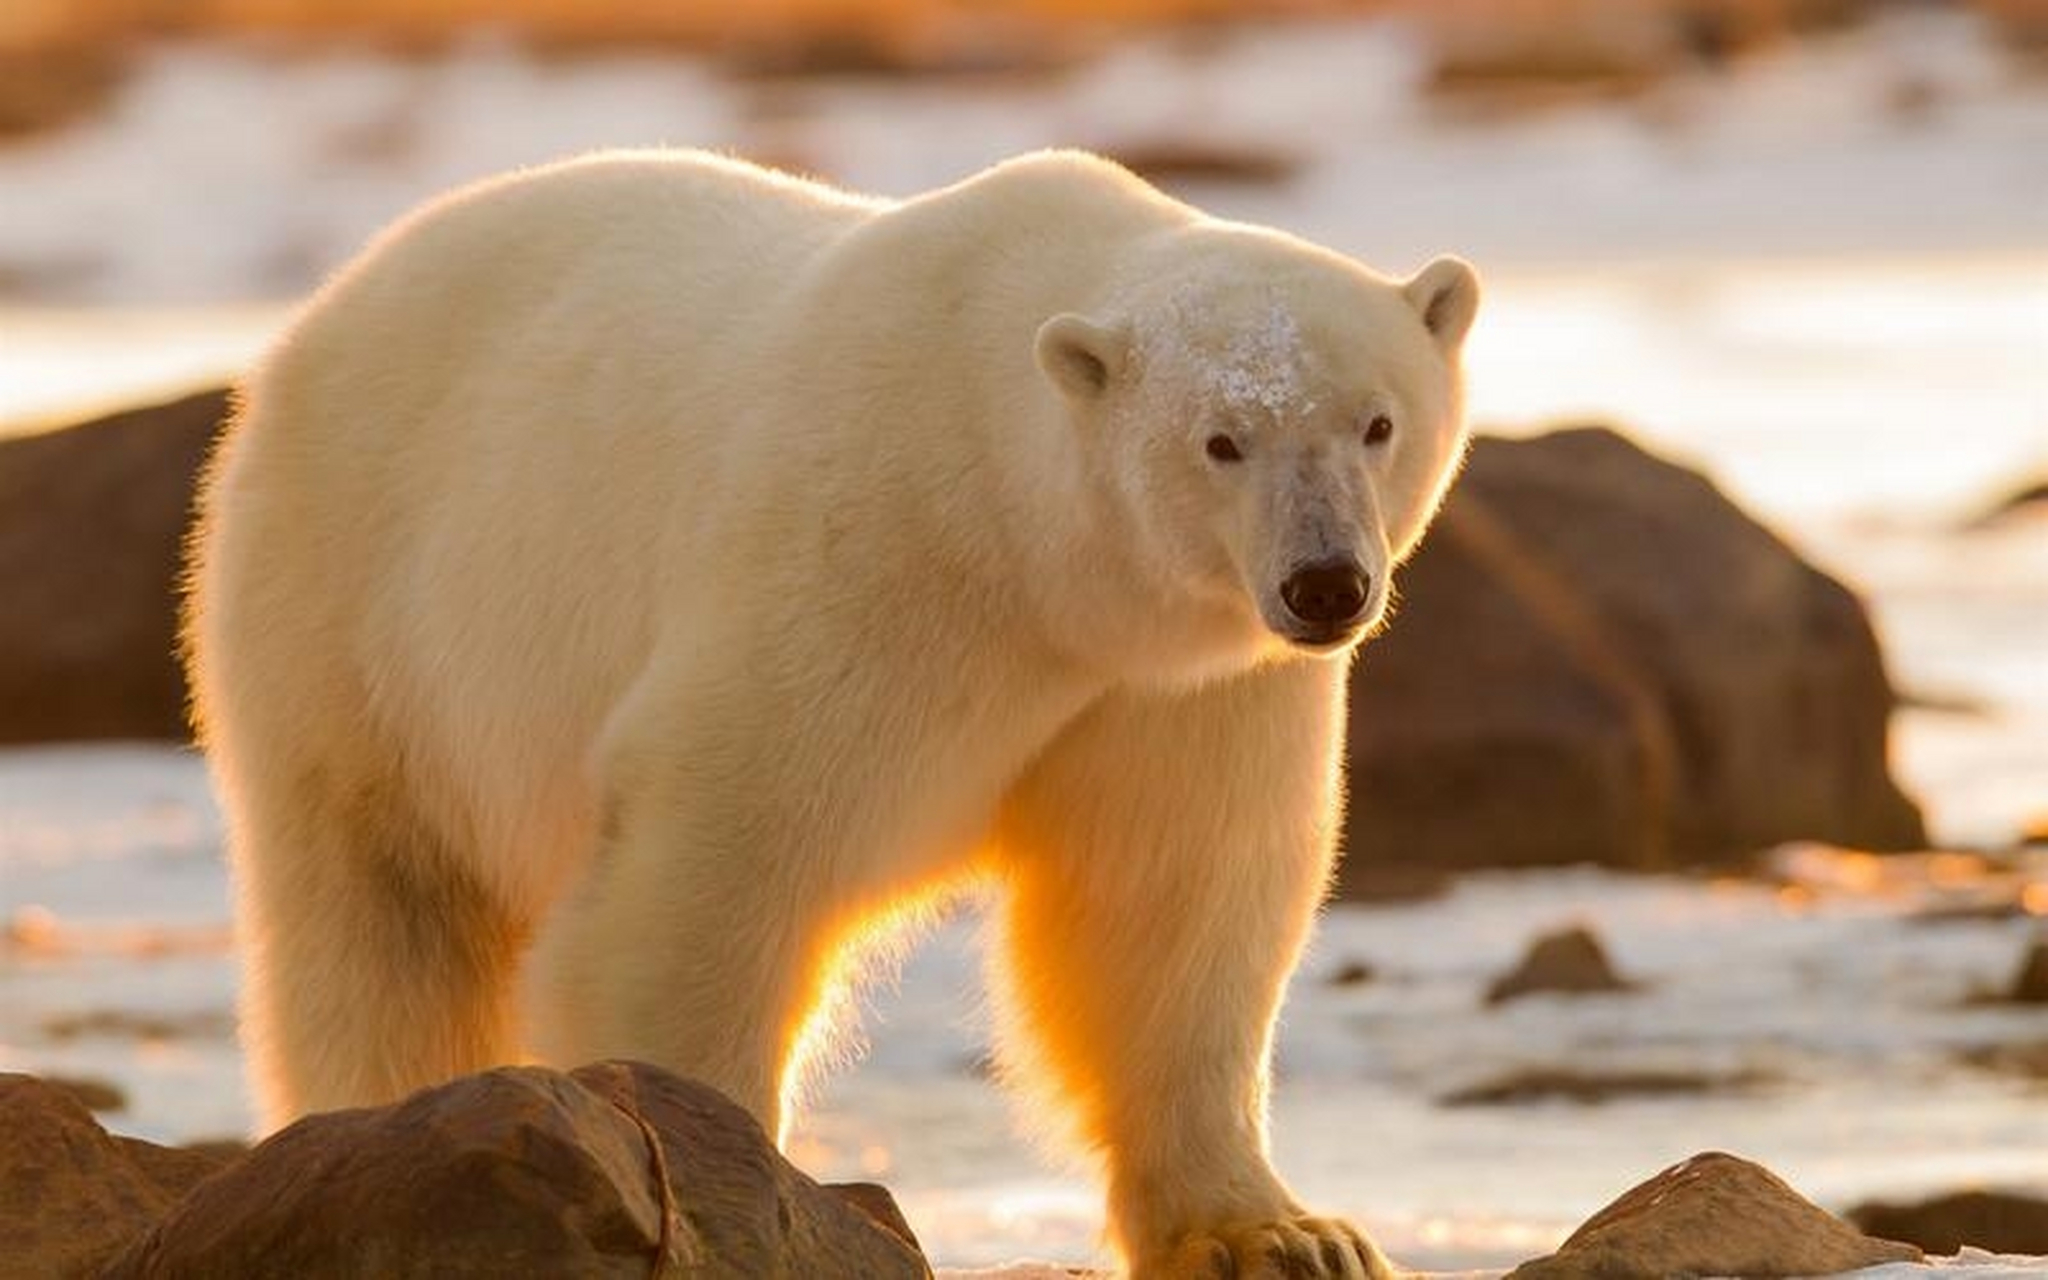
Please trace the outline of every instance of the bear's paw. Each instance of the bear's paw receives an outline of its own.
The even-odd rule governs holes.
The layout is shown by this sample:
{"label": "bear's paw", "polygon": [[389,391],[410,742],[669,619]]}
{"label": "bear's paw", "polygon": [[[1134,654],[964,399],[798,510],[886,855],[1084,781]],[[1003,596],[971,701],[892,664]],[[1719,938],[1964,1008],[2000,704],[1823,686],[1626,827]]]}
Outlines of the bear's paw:
{"label": "bear's paw", "polygon": [[1189,1236],[1178,1244],[1161,1276],[1162,1280],[1397,1280],[1398,1274],[1365,1235],[1343,1220],[1302,1216],[1273,1221],[1228,1224]]}

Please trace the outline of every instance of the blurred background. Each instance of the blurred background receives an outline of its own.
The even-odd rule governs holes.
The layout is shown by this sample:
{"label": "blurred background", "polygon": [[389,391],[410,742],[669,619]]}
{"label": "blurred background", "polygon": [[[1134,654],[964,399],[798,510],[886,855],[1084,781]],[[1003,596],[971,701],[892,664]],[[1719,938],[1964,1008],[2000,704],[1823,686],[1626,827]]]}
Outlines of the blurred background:
{"label": "blurred background", "polygon": [[[1703,1147],[1742,1151],[1831,1207],[1987,1185],[2048,1194],[2048,960],[2030,986],[2024,963],[2048,916],[2048,128],[2048,0],[1401,0],[1243,4],[1181,0],[780,0],[744,5],[647,0],[11,0],[0,8],[0,744],[0,1065],[98,1084],[110,1126],[165,1141],[231,1135],[248,1123],[232,1039],[232,966],[217,813],[179,728],[167,637],[172,550],[217,396],[305,294],[386,221],[453,183],[602,146],[708,146],[860,189],[906,196],[1038,145],[1093,147],[1212,212],[1281,226],[1401,274],[1448,250],[1479,265],[1489,292],[1467,354],[1474,420],[1494,437],[1406,589],[1403,619],[1360,666],[1350,869],[1289,1009],[1274,1122],[1280,1162],[1318,1206],[1358,1216],[1410,1265],[1487,1267],[1542,1251],[1627,1183]],[[971,905],[870,1001],[871,1055],[825,1087],[794,1154],[816,1174],[885,1180],[940,1264],[1096,1257],[1093,1191],[1017,1138],[986,1076]],[[1533,937],[1585,925],[1616,989],[1486,998]]]}

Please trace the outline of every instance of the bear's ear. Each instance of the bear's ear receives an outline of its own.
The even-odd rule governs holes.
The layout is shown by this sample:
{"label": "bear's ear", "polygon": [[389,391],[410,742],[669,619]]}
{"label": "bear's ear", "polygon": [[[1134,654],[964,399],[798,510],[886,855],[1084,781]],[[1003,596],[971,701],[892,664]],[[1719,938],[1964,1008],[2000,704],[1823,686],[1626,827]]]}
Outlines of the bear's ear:
{"label": "bear's ear", "polygon": [[1124,368],[1128,351],[1128,338],[1122,331],[1102,326],[1074,313],[1064,313],[1047,320],[1037,331],[1034,354],[1041,370],[1066,394],[1080,401],[1101,396]]}
{"label": "bear's ear", "polygon": [[1403,286],[1403,291],[1440,347],[1447,353],[1455,352],[1462,342],[1474,318],[1479,299],[1479,284],[1473,269],[1459,258],[1445,256],[1432,261]]}

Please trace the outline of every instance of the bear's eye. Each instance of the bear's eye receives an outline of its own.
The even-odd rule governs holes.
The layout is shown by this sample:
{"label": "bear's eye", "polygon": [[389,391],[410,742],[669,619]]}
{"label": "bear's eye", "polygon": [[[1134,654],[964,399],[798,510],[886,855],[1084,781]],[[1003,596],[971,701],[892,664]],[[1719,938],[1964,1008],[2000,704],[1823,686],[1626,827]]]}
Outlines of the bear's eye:
{"label": "bear's eye", "polygon": [[1395,426],[1386,414],[1378,414],[1373,417],[1364,428],[1363,435],[1364,442],[1370,446],[1383,444],[1391,438]]}
{"label": "bear's eye", "polygon": [[1234,463],[1242,460],[1243,455],[1236,441],[1229,435],[1219,433],[1208,438],[1205,445],[1206,454],[1213,460],[1223,463]]}

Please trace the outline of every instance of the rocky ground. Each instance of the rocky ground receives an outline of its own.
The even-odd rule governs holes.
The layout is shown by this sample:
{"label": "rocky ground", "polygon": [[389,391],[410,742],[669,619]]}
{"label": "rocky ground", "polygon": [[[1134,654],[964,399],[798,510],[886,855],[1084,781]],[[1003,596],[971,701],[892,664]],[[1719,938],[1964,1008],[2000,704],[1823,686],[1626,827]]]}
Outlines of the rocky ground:
{"label": "rocky ground", "polygon": [[[710,1089],[640,1064],[600,1063],[566,1073],[534,1067],[501,1068],[425,1091],[397,1105],[311,1116],[247,1151],[163,1147],[106,1133],[69,1088],[30,1076],[0,1075],[0,1120],[11,1141],[0,1149],[0,1235],[9,1240],[9,1274],[104,1277],[361,1275],[383,1278],[523,1275],[914,1278],[933,1273],[890,1193],[874,1184],[820,1185],[786,1162],[747,1115]],[[1654,1174],[1591,1217],[1554,1252],[1519,1265],[1506,1280],[1629,1280],[1634,1277],[1832,1275],[1890,1263],[1924,1263],[1922,1247],[1870,1233],[1822,1210],[1759,1164],[1711,1151]],[[2007,1195],[1911,1208],[1875,1205],[1858,1215],[1864,1227],[1960,1248],[1982,1238],[2016,1251],[2048,1248],[2048,1202]],[[1950,1264],[1984,1277],[2025,1274],[2026,1258],[1994,1259],[1979,1250]]]}

